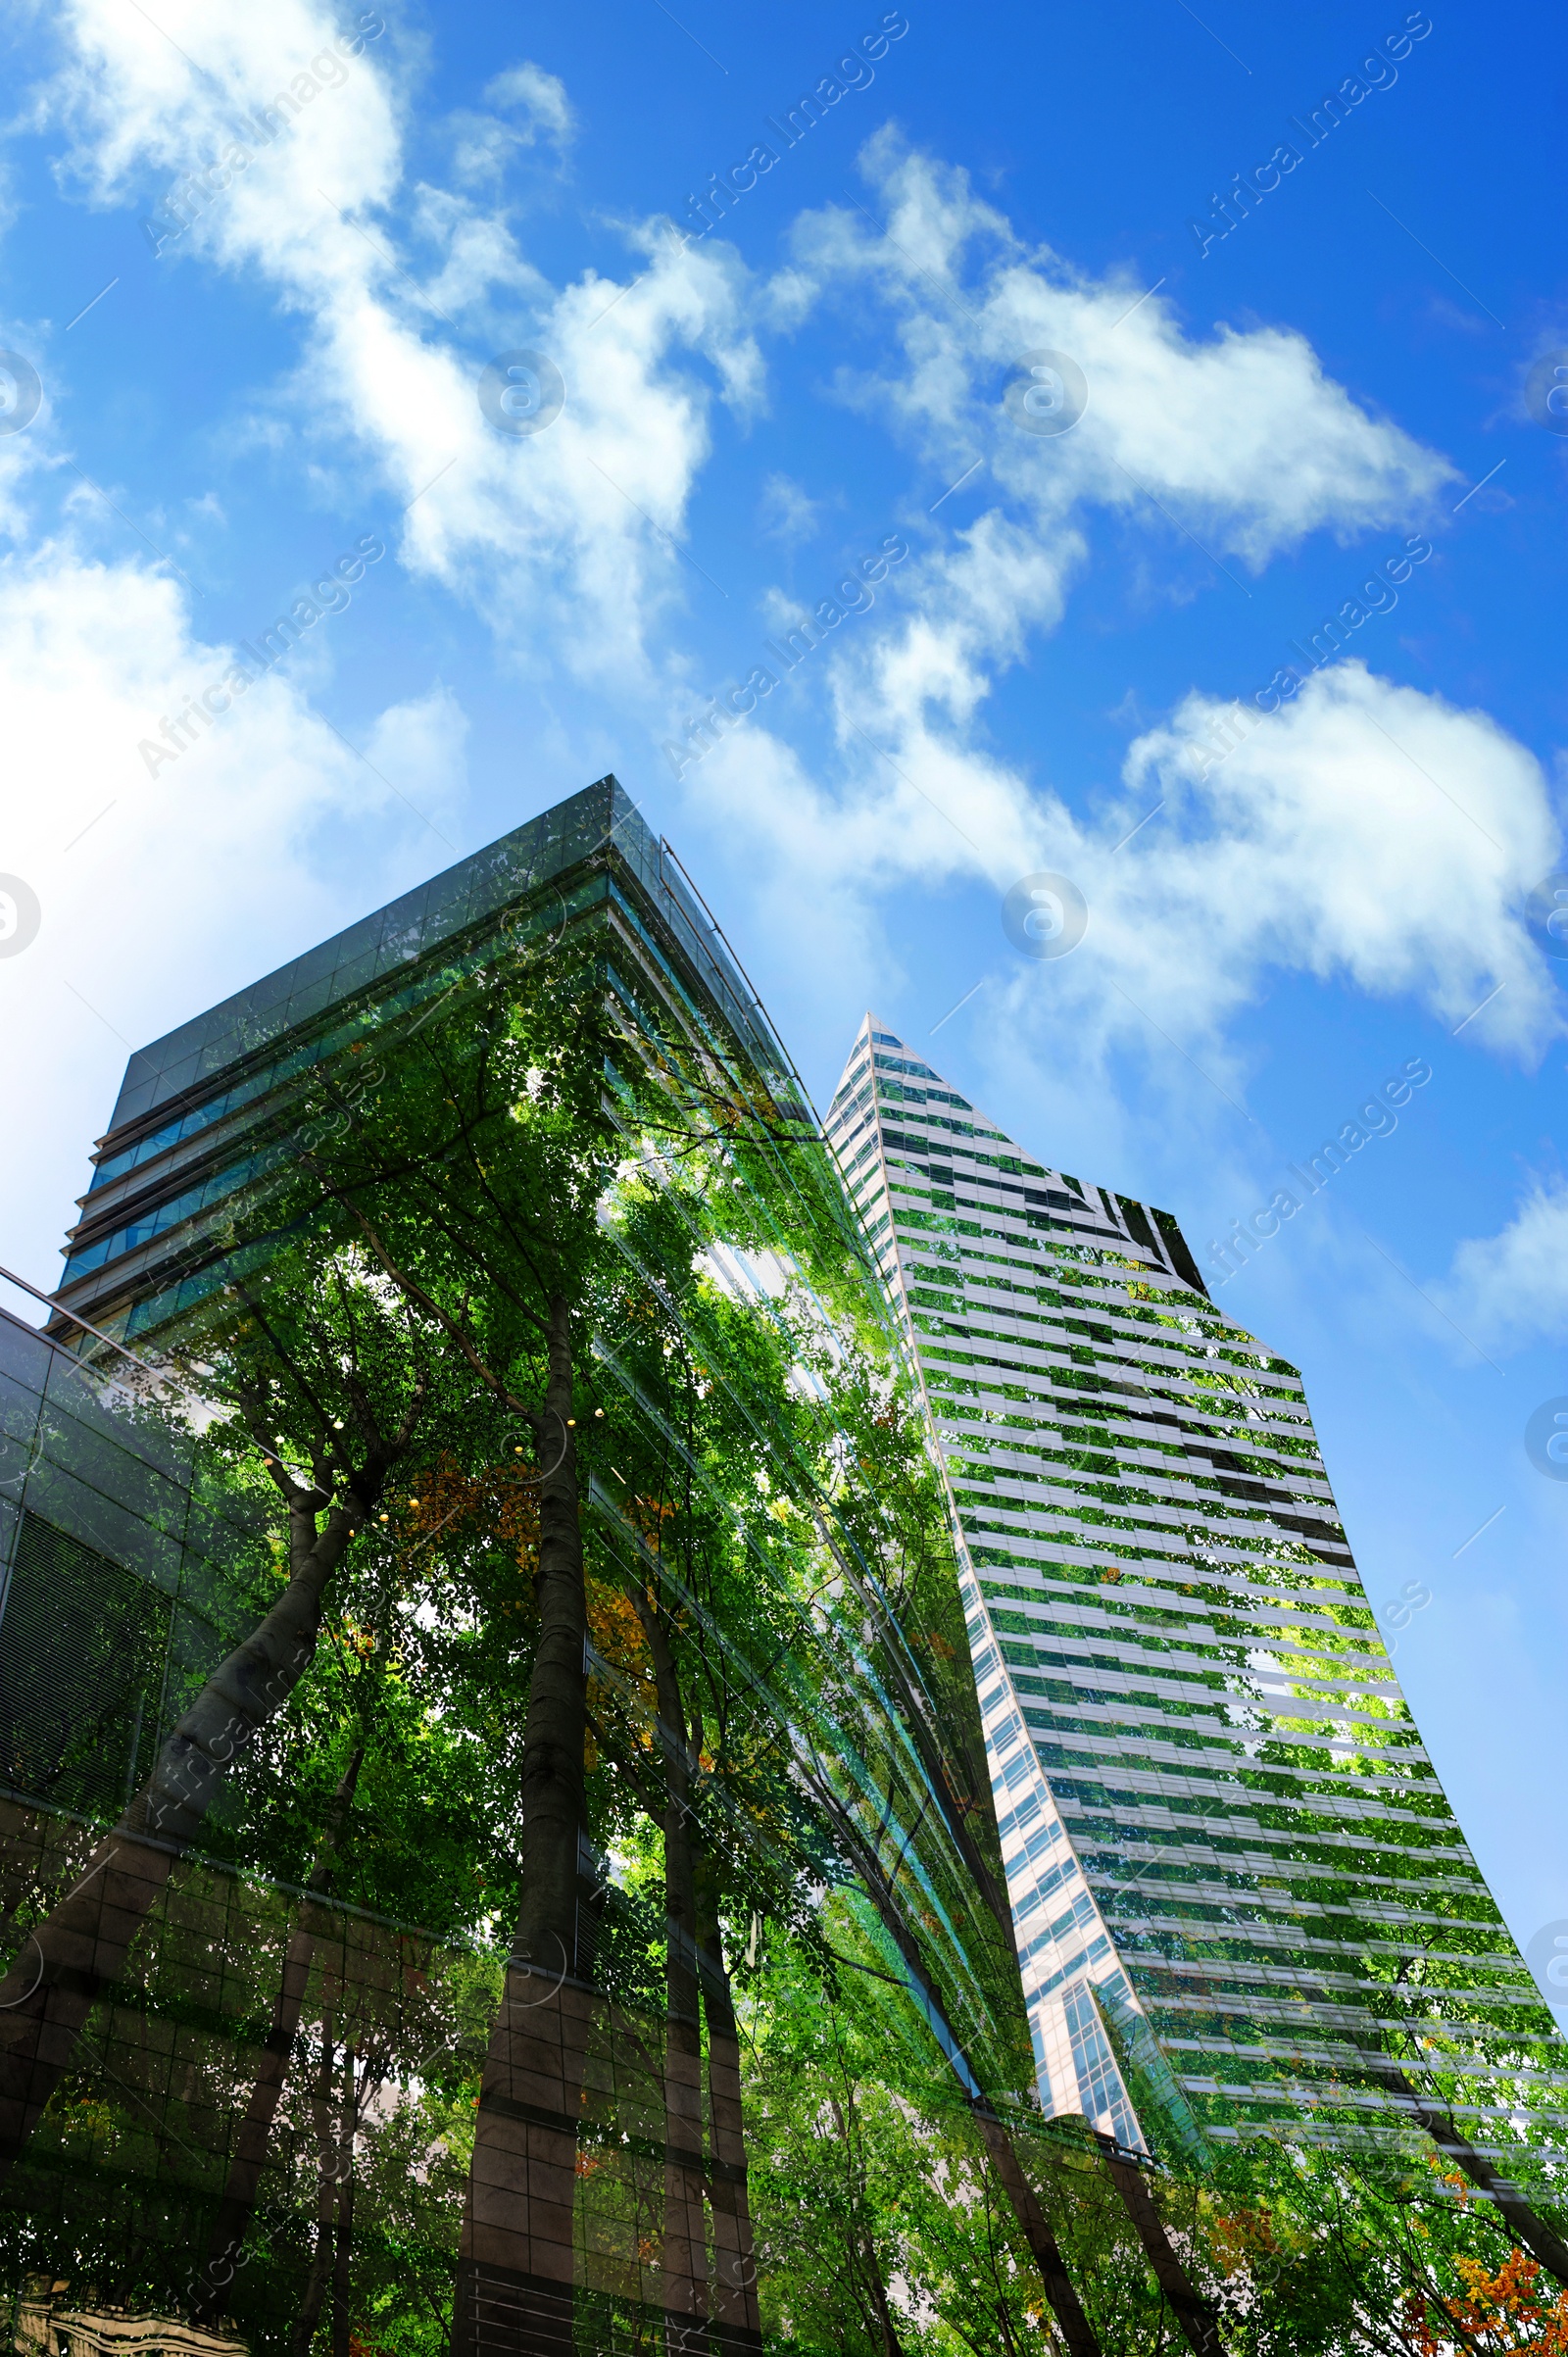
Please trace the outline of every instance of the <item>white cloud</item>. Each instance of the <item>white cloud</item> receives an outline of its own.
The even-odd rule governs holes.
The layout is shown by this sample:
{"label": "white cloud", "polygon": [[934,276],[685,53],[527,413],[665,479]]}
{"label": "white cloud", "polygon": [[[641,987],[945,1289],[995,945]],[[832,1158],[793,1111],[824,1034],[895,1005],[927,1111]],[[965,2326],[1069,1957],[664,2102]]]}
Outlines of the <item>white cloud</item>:
{"label": "white cloud", "polygon": [[1554,856],[1557,834],[1544,776],[1535,759],[1489,716],[1374,676],[1359,662],[1344,661],[1309,677],[1296,700],[1256,725],[1205,777],[1228,709],[1194,695],[1165,729],[1150,732],[1131,748],[1125,781],[1146,809],[1163,794],[1176,845],[1158,839],[1156,819],[1114,862],[1092,862],[1123,972],[1159,996],[1179,1021],[1205,1024],[1244,1001],[1259,972],[1271,967],[1351,982],[1374,997],[1411,996],[1452,1026],[1500,984],[1501,991],[1466,1034],[1531,1056],[1563,1021],[1548,968],[1521,921],[1520,905]]}
{"label": "white cloud", "polygon": [[542,145],[558,160],[575,134],[576,123],[563,81],[532,63],[525,62],[495,76],[484,88],[486,104],[504,111],[498,114],[462,110],[450,120],[454,138],[454,166],[458,177],[467,184],[498,184],[507,171],[530,150]]}
{"label": "white cloud", "polygon": [[383,36],[339,35],[332,18],[306,0],[276,0],[264,12],[213,13],[191,0],[169,0],[156,26],[142,11],[117,9],[110,0],[74,0],[58,21],[72,53],[39,101],[42,115],[63,121],[72,138],[59,176],[102,206],[136,201],[162,225],[161,205],[198,172],[205,181],[180,201],[191,221],[176,244],[229,264],[260,259],[293,290],[353,287],[365,271],[343,243],[321,234],[330,212],[319,192],[346,210],[387,201],[401,167],[398,108],[375,43]]}
{"label": "white cloud", "polygon": [[52,431],[55,387],[47,332],[30,323],[0,328],[0,531],[13,541],[23,539],[30,529],[30,512],[26,496],[52,466],[55,437]]}
{"label": "white cloud", "polygon": [[1448,1279],[1440,1292],[1445,1309],[1465,1333],[1497,1350],[1519,1349],[1537,1341],[1560,1342],[1568,1322],[1568,1183],[1554,1178],[1535,1181],[1512,1220],[1495,1236],[1461,1240],[1455,1251]]}
{"label": "white cloud", "polygon": [[[677,551],[692,486],[709,451],[711,392],[743,409],[760,400],[760,360],[745,315],[744,272],[730,248],[686,248],[664,227],[628,233],[645,267],[623,286],[595,275],[556,294],[520,254],[504,219],[448,190],[414,193],[416,231],[440,242],[445,264],[425,288],[405,270],[388,221],[403,180],[399,95],[386,50],[336,58],[331,21],[305,0],[282,0],[263,18],[215,18],[195,0],[168,0],[158,28],[117,0],[76,0],[65,22],[75,50],[45,102],[72,129],[69,174],[100,204],[161,196],[223,152],[233,126],[291,84],[277,60],[341,70],[277,139],[202,204],[159,259],[168,268],[187,256],[250,279],[259,271],[308,322],[309,346],[288,394],[299,421],[338,467],[353,455],[411,512],[400,553],[410,569],[439,580],[481,614],[518,662],[552,663],[637,701],[652,679],[648,634],[689,581]],[[480,416],[474,340],[483,351],[542,350],[565,378],[565,409],[544,432],[516,437],[496,432]],[[546,123],[562,119],[552,77],[521,67],[510,92]]]}
{"label": "white cloud", "polygon": [[[0,700],[7,713],[8,793],[2,865],[27,882],[42,908],[38,935],[22,953],[0,958],[0,1016],[8,1129],[29,1149],[8,1160],[2,1260],[49,1284],[65,1207],[85,1183],[87,1145],[102,1130],[127,1052],[279,963],[452,855],[320,718],[282,667],[261,679],[151,778],[137,748],[238,662],[234,649],[194,638],[179,586],[132,562],[102,565],[58,542],[0,565]],[[449,789],[462,739],[462,717],[439,692],[384,719],[370,739],[395,786],[425,809]],[[349,907],[320,881],[311,855],[324,828],[353,824],[366,845]]]}
{"label": "white cloud", "polygon": [[[840,378],[842,393],[908,440],[945,483],[979,459],[993,481],[1045,530],[1081,503],[1121,511],[1163,532],[1151,493],[1202,539],[1254,568],[1318,528],[1348,540],[1372,527],[1414,517],[1454,473],[1446,462],[1364,411],[1327,377],[1305,338],[1281,328],[1218,329],[1207,341],[1185,335],[1169,303],[1119,273],[1095,281],[1047,249],[1025,249],[1004,218],[974,195],[966,173],[906,151],[890,129],[870,140],[860,159],[886,232],[854,208],[804,216],[794,230],[792,267],[774,289],[790,325],[813,305],[881,306],[890,342],[885,365]],[[1027,352],[1065,352],[1087,379],[1088,406],[1077,424],[1055,436],[1025,432],[1003,403],[1004,384]]]}
{"label": "white cloud", "polygon": [[814,537],[820,526],[823,503],[810,497],[801,483],[783,473],[771,472],[764,478],[759,508],[759,524],[763,533],[789,546],[801,544]]}
{"label": "white cloud", "polygon": [[483,92],[488,105],[508,110],[516,120],[518,135],[529,144],[542,135],[562,145],[575,132],[575,120],[563,80],[526,60],[493,77]]}
{"label": "white cloud", "polygon": [[912,759],[927,758],[932,750],[928,733],[933,710],[956,729],[967,726],[992,685],[995,671],[1021,660],[1031,631],[1055,628],[1064,608],[1066,575],[1084,552],[1082,536],[1066,530],[1049,544],[991,510],[947,546],[936,549],[909,574],[898,576],[893,595],[912,610],[906,618],[887,628],[855,673],[842,666],[837,677],[841,715],[846,717],[853,697],[862,723],[893,732]]}
{"label": "white cloud", "polygon": [[677,366],[683,348],[709,360],[728,397],[745,406],[756,398],[761,364],[745,323],[742,272],[727,250],[684,250],[671,238],[649,235],[646,271],[623,290],[596,277],[564,290],[517,347],[549,355],[565,380],[566,403],[555,424],[514,439],[483,422],[470,370],[383,321],[340,340],[334,356],[345,427],[378,452],[382,468],[410,500],[444,469],[409,516],[402,554],[413,569],[434,575],[480,610],[518,662],[546,657],[632,704],[649,691],[657,667],[649,650],[662,616],[686,596],[689,581],[674,545],[685,538],[687,501],[710,448],[709,391],[695,371]]}
{"label": "white cloud", "polygon": [[416,815],[431,818],[450,817],[460,806],[466,781],[466,755],[468,721],[461,704],[449,688],[440,682],[424,695],[391,707],[379,714],[365,750],[365,758]]}
{"label": "white cloud", "polygon": [[[861,657],[842,649],[833,677],[848,785],[833,795],[774,747],[760,758],[756,729],[738,731],[694,773],[688,789],[701,809],[766,845],[773,892],[830,899],[840,927],[868,935],[865,900],[899,880],[983,879],[1001,893],[1022,874],[1049,867],[1072,877],[1092,911],[1084,945],[1052,968],[1053,1055],[1092,1067],[1116,1046],[1151,1046],[1150,1020],[1179,1040],[1214,1040],[1274,973],[1296,973],[1423,1005],[1454,1027],[1501,983],[1497,997],[1466,1026],[1466,1039],[1529,1058],[1564,1022],[1547,967],[1521,921],[1520,903],[1554,856],[1556,830],[1539,763],[1490,718],[1376,677],[1354,661],[1325,667],[1215,766],[1213,732],[1229,709],[1195,694],[1166,726],[1137,739],[1124,765],[1125,798],[1093,824],[964,736],[989,675],[972,652],[1050,608],[1055,589],[1050,563],[985,517],[921,602],[948,616],[941,629],[920,615]],[[1039,969],[1014,956],[998,929],[997,951],[1018,1021],[1040,1007]],[[855,732],[857,719],[887,749],[882,759]],[[1158,813],[1117,850],[1118,841],[1159,804]]]}

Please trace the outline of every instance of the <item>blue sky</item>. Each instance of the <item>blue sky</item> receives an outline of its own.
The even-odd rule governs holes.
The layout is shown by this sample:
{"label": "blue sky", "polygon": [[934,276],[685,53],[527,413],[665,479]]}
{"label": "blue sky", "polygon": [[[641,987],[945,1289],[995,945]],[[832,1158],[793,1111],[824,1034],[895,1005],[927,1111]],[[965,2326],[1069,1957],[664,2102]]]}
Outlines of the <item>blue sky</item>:
{"label": "blue sky", "polygon": [[[1396,1656],[1437,1761],[1520,1940],[1568,1915],[1568,1837],[1556,1799],[1568,1492],[1526,1455],[1529,1417],[1567,1387],[1568,1202],[1557,1144],[1566,974],[1530,905],[1563,849],[1562,508],[1568,440],[1541,422],[1568,321],[1554,223],[1564,78],[1548,15],[1323,8],[1311,20],[1157,0],[1108,11],[722,10],[709,0],[517,14],[82,0],[9,19],[0,427],[0,682],[7,713],[0,874],[22,878],[20,932],[0,902],[0,1031],[8,1120],[0,1259],[45,1284],[126,1051],[611,767],[697,875],[823,1101],[868,1004],[1045,1159],[1174,1208],[1201,1259],[1408,1063],[1431,1074],[1216,1296],[1301,1369],[1374,1604],[1421,1583]],[[1090,920],[1070,957],[1020,956],[1000,921],[1007,889],[1041,870],[1072,878]],[[1037,353],[1066,355],[1086,404],[1065,432],[1021,406]],[[482,413],[483,370],[525,351],[564,392],[549,423],[526,390]],[[290,613],[294,643],[267,667],[244,651]],[[813,614],[816,643],[792,665],[770,651]],[[737,688],[727,724],[692,727]]]}

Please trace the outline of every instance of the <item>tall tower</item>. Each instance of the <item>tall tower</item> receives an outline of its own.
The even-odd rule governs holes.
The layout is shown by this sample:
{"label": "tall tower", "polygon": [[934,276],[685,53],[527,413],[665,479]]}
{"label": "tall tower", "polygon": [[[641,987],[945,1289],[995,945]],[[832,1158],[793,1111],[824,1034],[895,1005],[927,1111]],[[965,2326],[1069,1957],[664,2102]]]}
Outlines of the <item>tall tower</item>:
{"label": "tall tower", "polygon": [[[705,1611],[703,1676],[735,1712],[772,1711],[756,1786],[679,1743],[687,1787],[716,1817],[734,1890],[820,1891],[840,1928],[834,1949],[880,2008],[890,2085],[936,2086],[939,2106],[984,2101],[984,2150],[1040,2129],[1020,2094],[1028,2054],[983,1783],[983,1746],[952,1555],[939,1522],[896,1603],[878,1597],[874,1499],[846,1510],[849,1427],[779,1407],[777,1279],[843,1309],[879,1350],[888,1306],[803,1084],[697,887],[608,777],[132,1055],[54,1303],[55,1350],[0,1318],[0,1487],[21,1490],[20,1518],[0,1494],[0,1578],[11,1527],[20,1575],[0,1596],[0,1862],[58,1855],[67,1811],[119,1811],[195,1697],[248,1690],[220,1667],[277,1583],[268,1511],[236,1532],[209,1466],[197,1498],[124,1446],[90,1382],[104,1357],[168,1362],[240,1284],[249,1309],[272,1283],[279,1235],[344,1235],[318,1170],[290,1194],[290,1173],[345,1137],[367,1165],[411,1135],[387,1110],[431,1056],[455,1105],[503,1013],[558,978],[596,1024],[596,1073],[638,1190],[662,1192],[652,1247],[608,1194],[604,1252],[629,1271],[585,1286],[574,1305],[583,1561],[596,1592]],[[294,1963],[295,1891],[225,1872],[234,1821],[269,1829],[239,1854],[282,1859],[320,1829],[293,1792],[318,1739],[304,1710],[235,1804],[246,1816],[197,1826],[157,1924],[107,1898],[115,2018],[89,2039],[33,2025],[80,1992],[31,1979],[34,2015],[0,2014],[0,2164],[22,2117],[19,2083],[39,2123],[27,2224],[62,2276],[124,2281],[125,2248],[198,2257],[248,2126],[276,1967],[318,1999],[322,2053],[376,2041],[392,2086],[365,2136],[386,2125],[432,2056],[472,2071],[474,2160],[421,2211],[418,2283],[458,2272],[453,2347],[497,2353],[585,2345],[760,2348],[736,2034],[712,2013],[716,1976],[686,1930],[651,1987],[648,1915],[588,1837],[653,1791],[634,1768],[648,1715],[639,1660],[603,1618],[591,1623],[596,1798],[578,1830],[575,1936],[552,1985],[531,1967],[473,1982],[494,1926],[494,1866],[466,1892],[444,1836],[400,1867],[417,1918],[393,1923],[337,1900],[315,1966]],[[515,1773],[531,1692],[526,1650],[497,1635],[482,1729],[486,1863],[519,1840]],[[270,2227],[236,2285],[236,2320],[270,2330],[298,2310],[297,2250]],[[389,1491],[356,1556],[392,1597],[426,1546]],[[133,2089],[139,2143],[74,2135],[78,2090]],[[208,2002],[166,2072],[165,1992],[192,1958]],[[455,1692],[427,1660],[405,1691],[433,1730]],[[1057,2298],[1061,2270],[1014,2152],[1011,2180]],[[353,2207],[360,2251],[388,2234],[367,2170]],[[735,1449],[696,1406],[714,1390],[755,1440]],[[524,1557],[485,1491],[479,1543]],[[487,1160],[505,1154],[505,1103],[489,1097]],[[287,1820],[279,1823],[271,1760],[287,1761]],[[372,1782],[386,1719],[362,1729]],[[691,1170],[707,1172],[708,1215],[693,1218]],[[683,1585],[698,1560],[720,1614]],[[509,1463],[503,1511],[530,1491]],[[596,1447],[590,1398],[618,1439]]]}
{"label": "tall tower", "polygon": [[1402,2143],[1441,2112],[1482,2152],[1527,2108],[1537,2155],[1561,2149],[1568,2127],[1568,2057],[1455,1822],[1378,1635],[1321,1461],[1298,1373],[1215,1309],[1173,1216],[1044,1165],[1003,1133],[894,1034],[866,1016],[828,1114],[828,1134],[871,1238],[922,1389],[960,1541],[962,1588],[1043,2101],[1052,2113],[1080,2111],[1123,2141],[1212,2145],[1274,2133],[1358,2148]]}

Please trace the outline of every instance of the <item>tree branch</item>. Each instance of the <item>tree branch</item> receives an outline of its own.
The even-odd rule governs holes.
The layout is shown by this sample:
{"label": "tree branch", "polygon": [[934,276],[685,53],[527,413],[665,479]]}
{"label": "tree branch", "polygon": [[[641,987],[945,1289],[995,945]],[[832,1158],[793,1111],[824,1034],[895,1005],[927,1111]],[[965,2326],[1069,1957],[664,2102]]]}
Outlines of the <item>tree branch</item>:
{"label": "tree branch", "polygon": [[393,1261],[374,1230],[345,1195],[323,1178],[323,1184],[356,1221],[384,1272],[408,1299],[425,1310],[455,1344],[491,1394],[514,1413],[536,1428],[543,1426],[544,1412],[519,1399],[492,1371],[456,1321],[429,1293]]}

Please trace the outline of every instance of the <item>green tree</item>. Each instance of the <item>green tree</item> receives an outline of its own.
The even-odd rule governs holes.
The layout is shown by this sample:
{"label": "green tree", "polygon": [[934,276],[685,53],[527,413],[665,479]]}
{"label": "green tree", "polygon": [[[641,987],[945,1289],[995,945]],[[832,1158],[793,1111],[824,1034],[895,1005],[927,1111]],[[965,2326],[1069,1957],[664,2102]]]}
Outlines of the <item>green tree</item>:
{"label": "green tree", "polygon": [[[471,2332],[477,2268],[571,2283],[577,2108],[589,2010],[576,1975],[584,1806],[586,1600],[577,1438],[584,1309],[601,1246],[596,1213],[615,1154],[602,1100],[607,1024],[593,950],[581,944],[550,959],[522,952],[500,959],[449,1013],[422,1026],[396,1056],[369,1114],[312,1157],[313,1172],[399,1299],[444,1337],[448,1364],[465,1367],[496,1409],[518,1419],[533,1437],[539,1502],[534,1641],[525,1685],[519,1786],[520,1876],[514,1956],[481,2095],[456,2328],[461,2344]],[[512,2087],[554,2088],[549,2157],[516,2111]]]}
{"label": "green tree", "polygon": [[201,1367],[190,1369],[180,1397],[228,1410],[214,1447],[229,1442],[270,1484],[286,1517],[285,1587],[245,1639],[202,1684],[160,1749],[151,1771],[112,1831],[97,1845],[79,1882],[35,1927],[0,1989],[0,2176],[13,2166],[65,2072],[98,1987],[117,1980],[131,1941],[166,1884],[177,1853],[195,1841],[229,1771],[288,1699],[315,1656],[326,1593],[354,1540],[369,1524],[395,1466],[444,1428],[456,1439],[454,1385],[437,1381],[418,1326],[401,1307],[390,1308],[354,1259],[314,1239],[294,1245],[265,1304],[237,1288],[229,1315],[208,1333]]}

